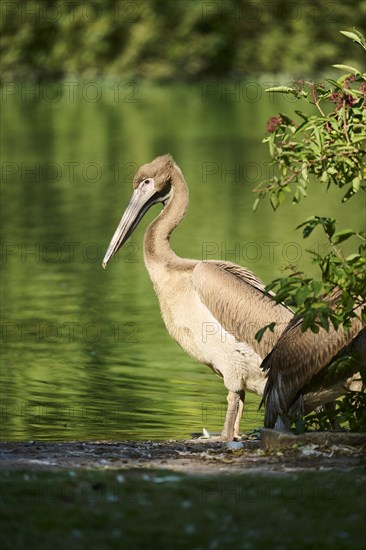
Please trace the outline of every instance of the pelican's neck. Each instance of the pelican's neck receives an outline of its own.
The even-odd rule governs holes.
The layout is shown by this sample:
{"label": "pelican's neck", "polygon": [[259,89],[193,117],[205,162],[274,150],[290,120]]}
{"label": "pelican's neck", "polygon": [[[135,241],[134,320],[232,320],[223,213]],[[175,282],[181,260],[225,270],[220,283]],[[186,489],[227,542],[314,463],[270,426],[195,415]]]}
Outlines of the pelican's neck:
{"label": "pelican's neck", "polygon": [[175,164],[172,169],[171,176],[172,193],[169,201],[160,214],[150,225],[146,231],[144,239],[144,250],[145,262],[148,268],[151,262],[164,264],[179,261],[179,257],[175,254],[170,245],[169,240],[171,233],[184,217],[188,207],[188,188],[182,173]]}

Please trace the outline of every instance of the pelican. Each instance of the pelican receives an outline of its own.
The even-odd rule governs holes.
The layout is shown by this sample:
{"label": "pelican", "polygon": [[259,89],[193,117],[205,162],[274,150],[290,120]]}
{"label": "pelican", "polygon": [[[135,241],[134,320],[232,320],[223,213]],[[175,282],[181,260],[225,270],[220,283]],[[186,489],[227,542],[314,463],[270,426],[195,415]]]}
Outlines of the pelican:
{"label": "pelican", "polygon": [[[176,255],[169,243],[170,235],[184,217],[188,206],[188,189],[182,172],[170,155],[163,155],[139,168],[133,180],[133,194],[108,247],[103,263],[104,268],[130,236],[148,209],[156,203],[163,203],[163,209],[146,230],[144,238],[144,261],[158,298],[162,316],[169,334],[190,356],[209,367],[222,378],[228,391],[226,415],[221,440],[230,440],[239,435],[239,423],[243,410],[246,390],[262,395],[265,383],[265,376],[260,367],[263,358],[268,354],[293,315],[292,311],[282,304],[278,304],[266,293],[264,284],[249,270],[226,261],[184,259]],[[274,331],[266,331],[259,344],[254,338],[257,331],[272,322],[276,323]]]}
{"label": "pelican", "polygon": [[[328,332],[320,326],[318,334],[309,330],[301,332],[302,317],[294,317],[284,331],[271,351],[260,366],[268,376],[262,401],[265,405],[265,427],[283,431],[290,430],[290,419],[298,419],[322,405],[332,407],[336,399],[348,390],[361,391],[363,386],[359,370],[366,367],[366,331],[364,323],[357,317],[352,318],[349,330],[340,325],[337,330],[331,324]],[[331,368],[337,360],[344,360],[351,357],[351,362],[337,369]],[[336,291],[334,295],[329,301],[334,304],[340,292]]]}

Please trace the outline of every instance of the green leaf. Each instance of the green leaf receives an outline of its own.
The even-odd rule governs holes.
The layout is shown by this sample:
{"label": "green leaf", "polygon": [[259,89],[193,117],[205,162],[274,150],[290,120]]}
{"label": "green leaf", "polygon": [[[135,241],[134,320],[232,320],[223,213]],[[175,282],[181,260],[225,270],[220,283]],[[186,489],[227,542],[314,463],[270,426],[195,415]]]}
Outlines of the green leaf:
{"label": "green leaf", "polygon": [[275,135],[276,134],[272,133],[269,140],[269,150],[271,157],[274,157],[275,155],[276,150],[275,139]]}
{"label": "green leaf", "polygon": [[303,180],[307,182],[308,180],[308,175],[307,166],[306,162],[303,162],[302,166],[301,173]]}
{"label": "green leaf", "polygon": [[270,197],[270,202],[273,209],[274,210],[276,210],[280,204],[277,195],[274,193],[272,193]]}
{"label": "green leaf", "polygon": [[295,110],[295,113],[302,118],[303,118],[304,121],[307,122],[309,117],[300,111],[299,110]]}
{"label": "green leaf", "polygon": [[323,171],[322,175],[321,176],[320,181],[324,183],[328,183],[329,181],[329,177],[327,171]]}
{"label": "green leaf", "polygon": [[320,314],[320,323],[323,328],[325,328],[326,331],[329,331],[329,320],[327,316],[327,315],[322,312]]}
{"label": "green leaf", "polygon": [[322,225],[325,232],[330,239],[333,235],[335,230],[335,220],[330,218],[325,217],[313,216],[295,228],[298,229],[304,226],[303,234],[303,238],[307,238],[310,235],[317,225]]}
{"label": "green leaf", "polygon": [[361,258],[360,254],[354,253],[346,257],[346,261],[349,263],[351,263],[357,260],[361,259]]}
{"label": "green leaf", "polygon": [[[366,135],[364,135],[357,138],[353,138],[352,142],[354,146],[357,143],[362,143],[360,142],[366,141]],[[353,127],[358,129],[359,127],[362,131],[364,128],[364,126],[362,125],[354,125]],[[356,109],[354,109],[355,114],[356,114],[358,110]]]}
{"label": "green leaf", "polygon": [[342,70],[344,70],[356,75],[360,75],[361,74],[359,70],[351,66],[340,64],[334,64],[333,67]]}
{"label": "green leaf", "polygon": [[253,206],[253,211],[256,211],[260,201],[260,198],[259,197],[255,199]]}
{"label": "green leaf", "polygon": [[304,184],[306,187],[306,181],[302,180],[300,180],[299,183],[299,188],[298,186],[299,191],[303,196],[304,197],[306,198],[307,196],[307,194],[303,186]]}
{"label": "green leaf", "polygon": [[348,229],[344,229],[344,230],[339,231],[333,235],[333,236],[332,240],[334,244],[338,244],[346,240],[352,236],[356,234],[355,233],[353,230]]}
{"label": "green leaf", "polygon": [[359,177],[355,177],[352,181],[352,188],[355,193],[359,191],[361,182]]}
{"label": "green leaf", "polygon": [[272,332],[273,332],[276,324],[277,323],[273,322],[260,329],[255,335],[255,339],[259,342],[260,342],[263,336],[268,329]]}
{"label": "green leaf", "polygon": [[344,203],[348,201],[352,196],[356,194],[355,190],[352,188],[350,188],[342,198],[342,203]]}
{"label": "green leaf", "polygon": [[302,305],[307,297],[308,295],[308,290],[306,287],[302,287],[297,290],[294,296],[295,302],[297,306]]}
{"label": "green leaf", "polygon": [[338,170],[335,167],[331,166],[327,168],[327,173],[331,175],[333,175],[338,174]]}
{"label": "green leaf", "polygon": [[276,86],[278,87],[273,87],[265,90],[265,92],[284,93],[292,94],[297,95],[298,93],[296,89],[290,87],[284,86]]}
{"label": "green leaf", "polygon": [[322,135],[320,133],[319,128],[315,126],[314,128],[314,132],[315,136],[318,146],[319,150],[323,149],[322,148],[323,143],[322,142]]}
{"label": "green leaf", "polygon": [[360,33],[354,29],[356,31],[354,32],[344,31],[340,31],[340,33],[347,37],[351,39],[355,42],[359,44],[365,49],[366,49],[366,44],[361,33]]}
{"label": "green leaf", "polygon": [[281,112],[279,114],[284,122],[289,126],[292,126],[293,122],[293,121],[290,117],[285,114]]}
{"label": "green leaf", "polygon": [[343,85],[342,87],[338,82],[333,79],[327,78],[326,81],[333,86],[338,89],[343,89]]}
{"label": "green leaf", "polygon": [[312,217],[300,224],[295,228],[298,229],[304,226],[303,233],[303,238],[307,238],[312,232],[315,228],[317,224],[314,217]]}

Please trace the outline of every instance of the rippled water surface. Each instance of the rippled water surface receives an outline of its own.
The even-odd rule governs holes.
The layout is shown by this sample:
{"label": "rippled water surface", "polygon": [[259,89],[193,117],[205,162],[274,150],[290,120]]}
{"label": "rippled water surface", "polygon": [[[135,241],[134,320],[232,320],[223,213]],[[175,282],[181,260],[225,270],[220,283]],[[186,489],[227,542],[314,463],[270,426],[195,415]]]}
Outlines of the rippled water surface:
{"label": "rippled water surface", "polygon": [[[2,125],[2,240],[2,355],[1,359],[2,439],[146,439],[181,438],[202,430],[220,431],[224,419],[226,391],[221,380],[206,367],[194,362],[169,338],[160,316],[157,300],[143,263],[142,240],[144,230],[161,208],[157,206],[148,213],[129,242],[105,271],[101,267],[102,258],[131,192],[132,177],[137,167],[159,155],[170,151],[182,169],[190,189],[190,206],[187,216],[173,236],[171,245],[183,257],[228,259],[249,267],[268,283],[290,261],[313,270],[304,259],[302,238],[293,228],[311,214],[338,216],[346,227],[348,218],[362,217],[363,205],[356,202],[340,208],[338,197],[321,191],[300,206],[286,205],[275,214],[264,203],[256,214],[252,213],[253,187],[269,175],[266,146],[261,144],[266,120],[279,111],[296,109],[293,104],[266,95],[259,90],[237,97],[220,92],[219,86],[209,96],[202,96],[202,86],[149,88],[142,85],[117,98],[108,85],[100,87],[100,97],[78,94],[53,97],[49,89],[38,97],[21,93],[6,96]],[[257,413],[258,398],[248,394],[243,429],[261,426],[261,415]],[[315,238],[307,246],[322,246]]]}

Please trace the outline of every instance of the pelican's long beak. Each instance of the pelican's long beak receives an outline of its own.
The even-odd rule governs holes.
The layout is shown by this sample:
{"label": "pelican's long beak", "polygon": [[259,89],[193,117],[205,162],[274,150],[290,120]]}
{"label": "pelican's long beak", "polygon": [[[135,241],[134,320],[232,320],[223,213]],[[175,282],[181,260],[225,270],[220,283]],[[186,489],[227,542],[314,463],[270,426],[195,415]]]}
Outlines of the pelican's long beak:
{"label": "pelican's long beak", "polygon": [[150,185],[144,186],[142,183],[133,193],[132,197],[110,242],[102,264],[103,268],[105,268],[110,260],[117,252],[127,240],[149,208],[156,202],[157,194],[154,185]]}

